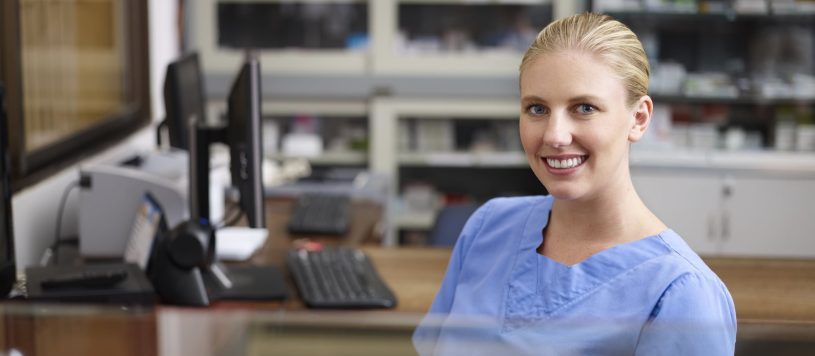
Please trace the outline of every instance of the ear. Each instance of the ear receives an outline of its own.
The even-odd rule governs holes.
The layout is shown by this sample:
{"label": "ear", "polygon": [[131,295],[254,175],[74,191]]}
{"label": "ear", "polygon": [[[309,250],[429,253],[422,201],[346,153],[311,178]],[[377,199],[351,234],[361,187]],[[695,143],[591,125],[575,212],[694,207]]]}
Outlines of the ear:
{"label": "ear", "polygon": [[641,139],[650,123],[653,111],[653,101],[649,96],[645,95],[640,98],[634,106],[632,114],[633,118],[633,122],[628,135],[629,142],[634,143]]}

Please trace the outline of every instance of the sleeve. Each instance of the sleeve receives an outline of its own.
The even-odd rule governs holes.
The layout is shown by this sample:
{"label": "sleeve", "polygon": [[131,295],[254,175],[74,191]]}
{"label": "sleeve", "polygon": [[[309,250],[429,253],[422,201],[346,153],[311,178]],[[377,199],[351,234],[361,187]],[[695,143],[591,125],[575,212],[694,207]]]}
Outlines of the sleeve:
{"label": "sleeve", "polygon": [[737,327],[735,309],[731,296],[723,284],[718,279],[712,281],[695,274],[685,274],[673,282],[662,295],[650,319],[642,329],[635,354],[640,355],[733,355],[735,350],[736,332]]}
{"label": "sleeve", "polygon": [[487,202],[473,213],[466,223],[454,246],[442,284],[427,314],[413,333],[413,343],[419,355],[430,355],[434,349],[441,330],[441,326],[446,317],[450,313],[455,296],[459,278],[467,251],[472,244],[472,240],[478,235],[489,209],[490,202]]}

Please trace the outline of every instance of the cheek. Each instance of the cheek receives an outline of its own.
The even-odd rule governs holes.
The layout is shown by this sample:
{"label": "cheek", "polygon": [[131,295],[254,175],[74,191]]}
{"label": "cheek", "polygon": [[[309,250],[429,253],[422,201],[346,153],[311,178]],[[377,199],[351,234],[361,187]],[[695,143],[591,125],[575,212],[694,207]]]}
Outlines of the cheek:
{"label": "cheek", "polygon": [[605,164],[609,164],[612,162],[617,162],[620,156],[627,152],[629,144],[627,133],[616,126],[610,126],[600,130],[593,130],[582,137],[582,142],[592,153],[600,155],[604,157],[601,161]]}
{"label": "cheek", "polygon": [[528,153],[533,153],[537,151],[537,144],[541,141],[533,128],[530,124],[526,123],[522,120],[519,126],[519,132],[521,143],[524,149]]}

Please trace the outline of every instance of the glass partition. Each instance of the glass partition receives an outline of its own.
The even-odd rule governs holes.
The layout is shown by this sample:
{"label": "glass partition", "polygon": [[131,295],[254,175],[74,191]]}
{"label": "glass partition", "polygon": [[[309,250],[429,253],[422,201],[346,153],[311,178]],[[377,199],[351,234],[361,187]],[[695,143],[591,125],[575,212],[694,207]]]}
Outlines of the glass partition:
{"label": "glass partition", "polygon": [[8,93],[6,104],[9,118],[12,171],[19,188],[45,177],[51,172],[132,132],[149,121],[147,30],[146,3],[133,0],[9,0],[0,4],[0,21],[2,25],[0,81],[4,82]]}

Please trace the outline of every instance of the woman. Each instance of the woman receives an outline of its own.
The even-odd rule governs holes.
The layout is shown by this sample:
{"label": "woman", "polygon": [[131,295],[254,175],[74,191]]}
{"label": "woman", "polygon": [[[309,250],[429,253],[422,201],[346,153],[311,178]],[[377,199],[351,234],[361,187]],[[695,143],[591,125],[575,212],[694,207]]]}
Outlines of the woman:
{"label": "woman", "polygon": [[414,344],[421,354],[488,354],[619,355],[724,355],[734,353],[736,320],[732,297],[719,279],[676,233],[666,227],[644,204],[635,191],[629,172],[629,145],[641,139],[651,119],[653,103],[647,92],[649,70],[646,55],[637,37],[627,27],[605,15],[586,13],[555,21],[542,30],[520,64],[520,137],[531,168],[550,194],[546,196],[493,199],[480,208],[467,222],[453,252],[444,281],[428,315],[414,333]]}

